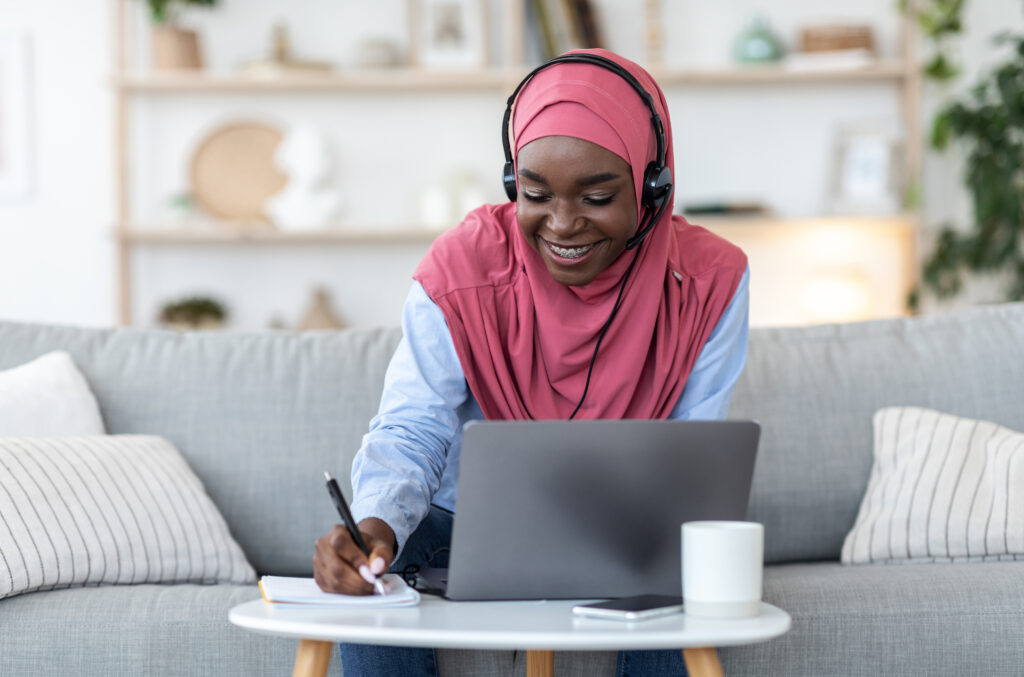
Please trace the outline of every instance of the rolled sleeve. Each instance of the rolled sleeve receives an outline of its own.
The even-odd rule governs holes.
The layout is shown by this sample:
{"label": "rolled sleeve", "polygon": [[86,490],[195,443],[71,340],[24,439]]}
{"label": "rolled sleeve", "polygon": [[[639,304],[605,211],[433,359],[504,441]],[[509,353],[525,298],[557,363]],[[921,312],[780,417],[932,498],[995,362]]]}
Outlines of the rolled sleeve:
{"label": "rolled sleeve", "polygon": [[379,412],[372,420],[352,466],[353,515],[358,522],[371,516],[383,520],[394,530],[400,552],[411,534],[426,515],[433,497],[440,485],[450,446],[461,428],[457,410],[467,398],[468,388],[442,312],[418,283],[414,283],[403,309],[403,336],[387,369]]}

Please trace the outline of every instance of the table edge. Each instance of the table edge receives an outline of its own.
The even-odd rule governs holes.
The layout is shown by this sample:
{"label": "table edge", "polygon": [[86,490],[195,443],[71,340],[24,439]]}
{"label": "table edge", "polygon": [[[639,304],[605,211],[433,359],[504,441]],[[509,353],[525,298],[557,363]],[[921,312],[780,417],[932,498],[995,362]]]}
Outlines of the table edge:
{"label": "table edge", "polygon": [[[260,599],[237,605],[228,613],[230,623],[247,630],[265,635],[322,641],[417,647],[487,650],[534,649],[569,651],[639,649],[680,649],[712,646],[721,647],[754,644],[772,640],[788,632],[793,621],[786,611],[764,602],[770,627],[754,635],[711,640],[703,636],[681,641],[670,633],[628,635],[629,641],[609,641],[610,637],[606,633],[584,634],[553,633],[549,631],[527,632],[480,632],[468,638],[460,634],[455,640],[450,630],[417,629],[414,635],[396,636],[410,630],[391,628],[369,627],[349,626],[343,637],[336,632],[322,632],[323,623],[291,621],[282,629],[282,620],[261,618],[245,615],[243,608],[266,604]],[[622,623],[619,621],[602,621],[609,623]]]}

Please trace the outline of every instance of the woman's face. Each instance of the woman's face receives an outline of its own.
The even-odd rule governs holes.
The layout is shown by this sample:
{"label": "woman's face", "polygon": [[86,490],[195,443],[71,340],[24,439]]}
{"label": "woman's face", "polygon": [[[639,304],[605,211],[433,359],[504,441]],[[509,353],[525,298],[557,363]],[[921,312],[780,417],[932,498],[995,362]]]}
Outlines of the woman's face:
{"label": "woman's face", "polygon": [[591,282],[625,250],[626,242],[636,232],[638,213],[631,168],[621,157],[600,146],[574,137],[550,136],[534,140],[519,150],[517,161],[518,180],[517,213],[519,226],[527,242],[539,253],[552,277],[561,284],[577,286]]}

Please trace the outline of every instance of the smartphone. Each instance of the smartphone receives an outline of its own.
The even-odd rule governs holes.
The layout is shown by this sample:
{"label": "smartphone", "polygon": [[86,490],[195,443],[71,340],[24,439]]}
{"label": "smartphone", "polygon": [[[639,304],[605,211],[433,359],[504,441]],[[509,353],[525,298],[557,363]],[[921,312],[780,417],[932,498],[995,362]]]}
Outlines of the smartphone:
{"label": "smartphone", "polygon": [[603,602],[573,606],[573,613],[577,615],[620,620],[641,620],[679,612],[684,608],[681,597],[648,594],[610,600]]}

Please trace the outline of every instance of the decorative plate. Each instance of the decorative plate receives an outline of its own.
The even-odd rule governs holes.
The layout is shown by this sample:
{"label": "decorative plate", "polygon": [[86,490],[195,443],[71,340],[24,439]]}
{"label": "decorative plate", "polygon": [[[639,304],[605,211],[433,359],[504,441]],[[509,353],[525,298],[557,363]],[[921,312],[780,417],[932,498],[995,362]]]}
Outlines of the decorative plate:
{"label": "decorative plate", "polygon": [[266,200],[284,187],[287,177],[275,167],[274,154],[282,138],[281,132],[265,124],[247,121],[232,123],[219,127],[206,136],[193,154],[190,177],[192,190],[198,205],[209,214],[218,218],[235,221],[267,221],[263,206]]}

